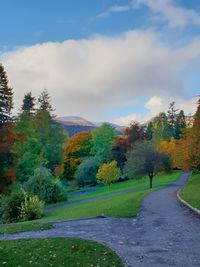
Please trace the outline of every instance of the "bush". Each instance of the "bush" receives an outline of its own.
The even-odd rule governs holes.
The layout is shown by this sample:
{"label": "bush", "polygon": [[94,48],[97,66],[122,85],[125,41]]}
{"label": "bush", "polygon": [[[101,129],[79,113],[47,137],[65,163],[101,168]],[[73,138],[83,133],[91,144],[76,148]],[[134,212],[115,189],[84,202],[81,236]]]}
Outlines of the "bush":
{"label": "bush", "polygon": [[42,200],[47,203],[55,203],[59,201],[66,200],[66,191],[64,187],[60,181],[58,177],[54,177],[48,169],[44,167],[40,167],[35,170],[34,174],[25,185],[25,189],[29,192],[33,193],[33,194],[38,196],[40,200]]}
{"label": "bush", "polygon": [[88,184],[96,185],[96,174],[98,170],[99,164],[95,158],[90,158],[85,160],[84,160],[78,167],[75,173],[75,179],[76,179],[79,186],[81,186],[90,185]]}
{"label": "bush", "polygon": [[21,209],[20,211],[21,204],[24,200],[25,198],[23,190],[20,188],[15,188],[11,193],[11,194],[7,196],[3,195],[1,196],[0,209],[0,215],[2,222],[13,222],[20,221],[20,217]]}
{"label": "bush", "polygon": [[1,195],[0,200],[0,213],[1,221],[9,223],[22,221],[27,220],[32,220],[41,217],[42,212],[43,204],[39,199],[38,197],[26,192],[20,187],[15,187],[11,192],[11,194],[6,196],[5,195]]}
{"label": "bush", "polygon": [[24,200],[21,204],[20,211],[20,218],[24,221],[28,220],[32,220],[40,218],[42,214],[42,210],[44,205],[43,201],[40,201],[37,195],[31,195],[24,191],[24,196],[25,196]]}

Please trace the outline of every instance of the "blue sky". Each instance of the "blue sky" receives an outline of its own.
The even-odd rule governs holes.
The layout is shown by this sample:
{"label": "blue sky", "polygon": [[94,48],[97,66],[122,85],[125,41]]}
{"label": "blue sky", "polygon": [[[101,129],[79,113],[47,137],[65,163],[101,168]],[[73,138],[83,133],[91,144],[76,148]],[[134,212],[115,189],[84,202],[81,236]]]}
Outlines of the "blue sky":
{"label": "blue sky", "polygon": [[30,90],[36,95],[45,87],[49,90],[58,115],[81,115],[93,120],[111,120],[121,124],[126,124],[133,120],[146,120],[155,113],[167,108],[168,103],[174,98],[179,108],[185,108],[187,112],[194,112],[194,97],[199,94],[200,82],[199,70],[200,64],[200,0],[64,0],[0,0],[1,11],[0,46],[0,57],[7,70],[11,85],[15,88],[16,110],[20,105],[24,93]]}

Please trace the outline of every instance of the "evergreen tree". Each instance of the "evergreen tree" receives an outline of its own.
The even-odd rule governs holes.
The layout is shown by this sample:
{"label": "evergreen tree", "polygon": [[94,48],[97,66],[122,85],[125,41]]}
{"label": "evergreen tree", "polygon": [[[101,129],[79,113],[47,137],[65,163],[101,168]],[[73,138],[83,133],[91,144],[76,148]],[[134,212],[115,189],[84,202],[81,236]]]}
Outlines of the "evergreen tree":
{"label": "evergreen tree", "polygon": [[35,108],[34,109],[35,103],[35,97],[33,97],[31,92],[30,92],[24,95],[24,97],[22,107],[21,106],[22,111],[30,115],[31,114],[34,112]]}
{"label": "evergreen tree", "polygon": [[0,62],[0,127],[1,127],[7,122],[11,120],[11,111],[13,107],[13,93],[12,88],[8,86],[8,81],[6,73],[2,64]]}
{"label": "evergreen tree", "polygon": [[171,134],[175,139],[175,126],[177,119],[177,115],[178,109],[175,108],[175,103],[174,101],[170,103],[168,111],[168,122],[170,127],[171,133]]}
{"label": "evergreen tree", "polygon": [[41,111],[45,111],[49,112],[49,115],[53,110],[51,104],[51,99],[46,89],[45,88],[39,97],[38,99],[39,109],[37,110]]}
{"label": "evergreen tree", "polygon": [[186,121],[185,117],[184,112],[185,111],[181,110],[180,111],[177,115],[176,120],[174,126],[174,138],[176,139],[180,139],[181,134],[184,128],[185,130],[186,126]]}

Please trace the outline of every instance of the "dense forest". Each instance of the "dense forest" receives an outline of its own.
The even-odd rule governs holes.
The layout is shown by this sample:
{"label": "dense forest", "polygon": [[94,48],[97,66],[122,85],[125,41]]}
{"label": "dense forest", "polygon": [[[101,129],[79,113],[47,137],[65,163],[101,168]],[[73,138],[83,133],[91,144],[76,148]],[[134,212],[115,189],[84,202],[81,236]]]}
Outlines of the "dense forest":
{"label": "dense forest", "polygon": [[86,186],[95,186],[99,183],[109,185],[113,183],[129,179],[138,179],[145,176],[149,177],[150,187],[152,187],[153,178],[157,173],[169,172],[173,169],[192,170],[196,172],[200,171],[200,99],[197,104],[197,110],[193,117],[188,119],[183,110],[176,109],[175,102],[170,103],[167,113],[163,112],[154,117],[147,125],[143,126],[135,121],[120,135],[106,123],[99,127],[95,128],[90,132],[79,132],[69,138],[68,134],[56,121],[55,111],[51,105],[51,99],[47,90],[43,90],[37,99],[30,91],[24,96],[19,113],[15,116],[12,115],[13,105],[13,89],[9,87],[7,75],[2,64],[0,64],[0,192],[0,217],[2,222],[9,222],[29,220],[39,218],[42,214],[42,209],[45,203],[55,203],[60,201],[67,200],[67,189],[75,189]]}

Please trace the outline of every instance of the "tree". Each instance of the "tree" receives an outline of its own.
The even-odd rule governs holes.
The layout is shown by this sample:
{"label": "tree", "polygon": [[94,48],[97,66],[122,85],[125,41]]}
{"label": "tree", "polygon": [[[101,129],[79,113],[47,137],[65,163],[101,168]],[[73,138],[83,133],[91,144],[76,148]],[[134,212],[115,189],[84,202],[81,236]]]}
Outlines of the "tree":
{"label": "tree", "polygon": [[200,98],[199,98],[196,112],[194,116],[194,120],[193,125],[191,131],[191,138],[190,157],[190,165],[192,169],[199,172],[200,170]]}
{"label": "tree", "polygon": [[12,147],[14,143],[13,122],[12,124],[11,117],[11,111],[13,107],[13,93],[12,88],[8,86],[8,81],[6,73],[2,64],[0,64],[0,193],[2,192],[6,192],[8,188],[9,184],[11,184],[15,179],[15,172],[13,168],[13,162]]}
{"label": "tree", "polygon": [[147,141],[146,141],[142,143],[138,143],[135,147],[135,148],[128,152],[126,165],[125,166],[125,170],[129,178],[131,178],[136,177],[134,178],[145,176],[143,175],[148,175],[150,183],[150,188],[152,188],[152,183],[154,175],[155,177],[156,172],[163,170],[169,170],[170,168],[170,163],[168,155],[165,154],[158,151],[154,148],[153,144]]}
{"label": "tree", "polygon": [[124,166],[124,165],[126,161],[126,153],[127,151],[126,140],[124,136],[120,136],[115,139],[114,144],[112,148],[112,159],[116,161],[117,163],[117,165],[120,169],[122,173]]}
{"label": "tree", "polygon": [[31,92],[30,92],[24,95],[24,97],[22,107],[21,106],[22,111],[30,115],[31,114],[34,112],[35,108],[34,109],[35,103],[35,97],[33,97]]}
{"label": "tree", "polygon": [[83,158],[89,156],[90,151],[91,147],[91,137],[92,139],[91,133],[85,132],[79,132],[73,136],[68,140],[66,140],[64,147],[63,163],[62,163],[64,171],[63,174],[64,177],[70,180],[74,179],[74,174],[76,170],[76,169],[81,162]]}
{"label": "tree", "polygon": [[114,141],[116,137],[116,132],[107,124],[103,124],[103,125],[99,127],[92,130],[92,137],[91,144],[92,142],[91,153],[90,151],[91,156],[95,156],[96,157],[98,161],[103,162],[101,163],[108,162],[111,158],[111,151]]}
{"label": "tree", "polygon": [[174,138],[176,139],[180,139],[181,135],[183,131],[186,127],[186,119],[184,113],[184,111],[183,110],[179,110],[181,111],[177,114],[176,119],[174,126]]}
{"label": "tree", "polygon": [[149,122],[146,129],[146,136],[147,140],[151,140],[153,137],[153,122]]}
{"label": "tree", "polygon": [[120,177],[120,170],[117,166],[117,162],[115,161],[111,161],[113,162],[103,164],[99,169],[96,176],[98,182],[102,183],[109,186]]}
{"label": "tree", "polygon": [[86,159],[82,161],[82,162],[77,168],[77,169],[75,173],[75,178],[80,187],[81,186],[90,185],[88,184],[96,185],[96,176],[99,166],[99,162],[94,158],[86,158]]}
{"label": "tree", "polygon": [[170,126],[168,122],[168,118],[166,114],[163,112],[162,111],[159,115],[154,118],[153,125],[153,133],[152,138],[154,143],[160,143],[160,141],[165,140],[170,140],[172,136],[172,134]]}
{"label": "tree", "polygon": [[146,139],[146,135],[142,127],[141,128],[137,122],[135,122],[131,124],[129,128],[128,126],[125,130],[125,131],[124,135],[126,139],[126,143],[127,149],[131,149],[131,148],[136,142],[140,142]]}
{"label": "tree", "polygon": [[39,108],[37,109],[40,111],[46,111],[50,113],[54,110],[53,109],[51,105],[51,99],[49,95],[47,90],[45,89],[44,89],[38,99]]}
{"label": "tree", "polygon": [[6,73],[2,64],[0,62],[0,128],[4,125],[9,121],[11,120],[11,111],[13,107],[13,92],[12,88],[8,86],[8,81]]}

